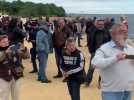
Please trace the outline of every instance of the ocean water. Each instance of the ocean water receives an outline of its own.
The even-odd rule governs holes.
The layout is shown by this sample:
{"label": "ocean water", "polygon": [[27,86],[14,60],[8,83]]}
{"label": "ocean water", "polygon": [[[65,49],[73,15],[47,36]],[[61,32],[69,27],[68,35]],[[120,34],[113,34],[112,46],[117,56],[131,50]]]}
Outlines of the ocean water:
{"label": "ocean water", "polygon": [[128,31],[129,35],[129,38],[133,40],[134,42],[134,14],[125,14],[127,15],[123,14],[125,15],[117,14],[83,14],[85,15],[81,14],[77,14],[79,15],[72,15],[75,16],[85,16],[91,18],[95,17],[93,16],[100,17],[111,17],[115,18],[115,21],[118,22],[120,21],[120,17],[122,16],[126,16],[128,18],[128,22],[129,32]]}

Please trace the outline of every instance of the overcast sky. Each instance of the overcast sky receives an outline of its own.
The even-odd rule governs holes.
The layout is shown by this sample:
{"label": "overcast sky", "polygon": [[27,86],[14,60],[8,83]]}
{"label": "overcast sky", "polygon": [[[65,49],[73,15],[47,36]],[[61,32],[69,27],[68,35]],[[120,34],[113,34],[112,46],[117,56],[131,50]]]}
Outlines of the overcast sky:
{"label": "overcast sky", "polygon": [[[67,13],[83,13],[88,14],[86,13],[90,14],[93,13],[97,14],[101,13],[102,14],[106,13],[111,14],[115,13],[118,14],[134,14],[134,0],[20,0],[23,1],[31,1],[37,3],[54,3],[59,6],[61,6],[65,9]],[[12,0],[5,0],[8,1],[14,1]]]}

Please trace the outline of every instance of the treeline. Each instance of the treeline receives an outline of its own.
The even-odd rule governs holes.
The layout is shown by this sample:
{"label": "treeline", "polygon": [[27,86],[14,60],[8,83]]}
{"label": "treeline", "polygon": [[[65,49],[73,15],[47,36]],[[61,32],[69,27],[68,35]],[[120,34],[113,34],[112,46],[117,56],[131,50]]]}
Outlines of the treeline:
{"label": "treeline", "polygon": [[46,4],[38,3],[38,4],[31,2],[23,2],[20,0],[15,1],[11,2],[8,2],[4,0],[0,0],[0,12],[5,13],[10,15],[21,16],[27,17],[30,16],[36,17],[37,16],[58,16],[62,17],[60,16],[65,16],[65,11],[62,7],[58,7],[54,4]]}

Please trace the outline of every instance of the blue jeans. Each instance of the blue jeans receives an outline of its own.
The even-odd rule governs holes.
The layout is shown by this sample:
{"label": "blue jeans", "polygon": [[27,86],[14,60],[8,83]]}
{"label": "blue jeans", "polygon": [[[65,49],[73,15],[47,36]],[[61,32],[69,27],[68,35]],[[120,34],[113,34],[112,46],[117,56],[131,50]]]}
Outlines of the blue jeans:
{"label": "blue jeans", "polygon": [[74,79],[70,80],[70,78],[67,82],[67,84],[70,96],[71,96],[71,100],[80,100],[80,83],[76,80],[72,80]]}
{"label": "blue jeans", "polygon": [[44,51],[39,51],[38,54],[39,64],[39,68],[38,79],[41,80],[47,80],[46,74],[46,70],[48,58],[48,53],[47,53]]}
{"label": "blue jeans", "polygon": [[132,91],[125,91],[123,92],[102,92],[102,100],[131,100],[132,93],[130,92]]}

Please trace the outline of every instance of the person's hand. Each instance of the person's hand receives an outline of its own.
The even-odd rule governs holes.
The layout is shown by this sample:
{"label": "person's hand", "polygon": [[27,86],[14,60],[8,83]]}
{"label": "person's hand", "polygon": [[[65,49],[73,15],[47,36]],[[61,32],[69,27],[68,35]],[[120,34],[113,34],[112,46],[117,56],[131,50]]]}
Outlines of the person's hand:
{"label": "person's hand", "polygon": [[8,49],[6,49],[5,53],[7,54],[11,54],[12,53],[11,48],[10,46]]}
{"label": "person's hand", "polygon": [[125,59],[126,55],[127,54],[122,52],[116,55],[116,56],[118,60],[118,61],[123,60]]}
{"label": "person's hand", "polygon": [[68,74],[64,72],[63,74],[64,78],[67,78],[68,76]]}

